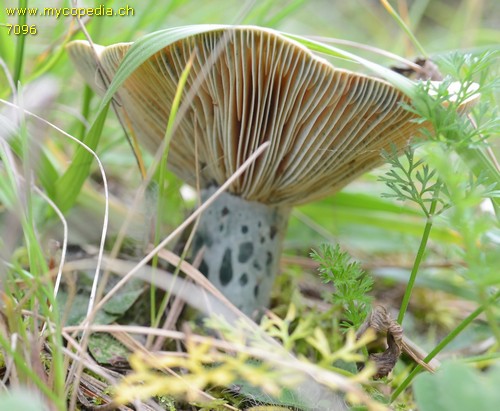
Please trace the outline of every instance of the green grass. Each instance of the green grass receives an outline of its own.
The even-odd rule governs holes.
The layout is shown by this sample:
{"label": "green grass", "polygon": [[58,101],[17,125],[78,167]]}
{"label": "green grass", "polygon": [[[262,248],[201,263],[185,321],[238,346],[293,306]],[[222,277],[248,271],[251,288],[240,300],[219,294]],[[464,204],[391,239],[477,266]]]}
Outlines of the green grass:
{"label": "green grass", "polygon": [[[493,158],[498,156],[500,31],[497,23],[500,7],[494,0],[442,0],[388,1],[267,0],[250,2],[175,0],[167,2],[130,0],[135,16],[93,18],[85,27],[93,42],[106,45],[124,41],[136,41],[103,99],[95,95],[83,82],[67,58],[64,47],[69,40],[87,38],[70,18],[6,16],[5,7],[48,7],[47,2],[32,0],[6,0],[0,9],[0,250],[1,265],[0,370],[3,391],[30,390],[29,395],[0,396],[0,406],[40,395],[57,410],[77,409],[77,381],[87,384],[95,377],[105,386],[97,395],[111,395],[116,386],[122,401],[129,387],[140,397],[166,396],[170,409],[204,409],[199,403],[210,401],[216,409],[263,404],[304,407],[308,395],[296,388],[294,378],[312,374],[327,395],[339,383],[349,400],[373,407],[387,405],[404,408],[430,409],[428,380],[417,376],[423,368],[406,359],[400,360],[390,378],[374,384],[370,364],[359,376],[354,363],[362,360],[366,347],[343,330],[353,300],[367,302],[366,290],[343,291],[341,303],[335,290],[322,285],[315,264],[304,256],[324,242],[337,243],[375,279],[370,298],[394,312],[408,336],[427,351],[424,362],[443,354],[454,355],[478,370],[497,365],[500,342],[499,311],[499,240],[500,172]],[[273,309],[260,328],[255,324],[228,325],[216,319],[201,329],[194,320],[179,333],[160,329],[163,322],[181,325],[173,309],[167,318],[162,314],[169,296],[158,305],[156,288],[136,299],[142,289],[125,290],[101,308],[101,293],[111,291],[102,284],[112,279],[99,264],[60,273],[81,256],[68,243],[84,247],[84,258],[109,254],[136,261],[148,254],[147,243],[158,244],[179,226],[195,202],[180,197],[181,181],[166,170],[168,143],[159,162],[147,154],[133,153],[112,110],[108,110],[114,93],[132,71],[153,53],[180,38],[205,30],[207,24],[250,24],[276,28],[337,65],[383,78],[412,98],[412,109],[434,128],[399,161],[389,155],[387,165],[364,176],[334,196],[303,207],[292,217],[285,244],[286,261],[273,300]],[[83,318],[98,305],[97,322],[154,325],[139,331],[150,347],[163,348],[170,353],[161,359],[137,352],[132,358],[134,370],[129,380],[118,381],[82,353],[72,339],[93,350],[92,334],[68,319]],[[394,73],[386,67],[395,63],[367,49],[351,49],[309,39],[307,35],[347,39],[411,58],[418,54],[430,56],[450,80],[480,84],[481,100],[468,117],[456,115],[459,102],[449,102],[445,87],[429,98],[428,89]],[[36,25],[38,35],[8,35],[6,24]],[[166,366],[186,369],[184,376],[198,391],[175,384],[180,380],[163,372]],[[321,259],[322,266],[342,270],[338,254]],[[445,391],[454,392],[445,369],[435,379]],[[122,335],[109,326],[111,353]],[[457,351],[452,345],[476,348],[487,342],[482,352]],[[160,279],[167,260],[155,257]],[[175,121],[175,110],[165,134],[169,142]],[[153,169],[152,184],[144,188],[144,174]],[[435,305],[420,302],[418,291],[423,291]],[[138,346],[126,339],[119,343],[131,351]],[[211,335],[224,334],[226,341],[205,336],[209,327]],[[488,382],[496,381],[494,372],[481,374]],[[35,398],[23,406],[41,409]],[[438,302],[441,297],[450,306],[446,313]],[[285,391],[277,392],[272,381],[279,381]],[[342,253],[346,272],[351,260]],[[108,6],[118,8],[125,3],[117,0]],[[92,152],[98,155],[104,170],[99,168]],[[230,382],[241,384],[241,391],[235,391]],[[428,324],[425,317],[443,320]],[[205,356],[212,350],[216,355],[210,360]],[[187,270],[178,264],[175,273]],[[145,164],[140,171],[136,157]]]}

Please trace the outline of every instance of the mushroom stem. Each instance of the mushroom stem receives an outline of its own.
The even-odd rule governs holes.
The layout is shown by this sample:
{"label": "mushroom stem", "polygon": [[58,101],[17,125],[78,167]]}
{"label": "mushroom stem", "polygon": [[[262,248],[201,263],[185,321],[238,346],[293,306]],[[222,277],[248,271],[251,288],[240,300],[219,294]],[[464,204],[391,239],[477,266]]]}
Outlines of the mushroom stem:
{"label": "mushroom stem", "polygon": [[[272,287],[279,268],[279,262],[284,235],[286,231],[290,208],[281,206],[271,206],[247,200],[230,193],[223,193],[203,214],[198,225],[194,245],[194,253],[206,246],[200,270],[220,291],[244,313],[255,318],[263,308],[268,306]],[[215,192],[215,186],[202,190],[201,194],[203,201]]]}

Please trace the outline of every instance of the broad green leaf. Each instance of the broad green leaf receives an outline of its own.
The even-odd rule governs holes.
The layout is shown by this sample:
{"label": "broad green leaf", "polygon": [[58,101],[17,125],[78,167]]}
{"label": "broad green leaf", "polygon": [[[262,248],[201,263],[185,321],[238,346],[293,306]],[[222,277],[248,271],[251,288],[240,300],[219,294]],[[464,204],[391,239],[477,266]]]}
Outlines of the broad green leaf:
{"label": "broad green leaf", "polygon": [[[117,292],[116,298],[112,299],[104,305],[104,309],[97,312],[94,323],[99,324],[109,324],[125,314],[144,292],[144,284],[140,281],[136,280],[129,283]],[[89,278],[82,274],[79,283],[79,293],[73,296],[69,296],[68,293],[62,290],[57,296],[58,306],[61,311],[60,316],[65,316],[65,325],[75,325],[81,323],[86,317],[91,284]],[[108,285],[107,290],[111,289],[113,284],[117,283],[115,280]]]}
{"label": "broad green leaf", "polygon": [[122,287],[117,293],[116,298],[112,299],[105,304],[104,309],[105,312],[112,315],[122,316],[135,303],[144,292],[144,284],[140,281],[136,280],[128,282],[126,286]]}
{"label": "broad green leaf", "polygon": [[89,343],[89,349],[94,359],[100,364],[113,364],[117,361],[126,360],[130,354],[130,352],[126,347],[113,337],[111,335],[104,333],[95,333],[90,336]]}
{"label": "broad green leaf", "polygon": [[498,410],[500,402],[500,364],[495,365],[486,372],[479,372],[469,365],[458,363],[450,363],[445,365],[435,374],[422,374],[415,379],[414,386],[415,397],[420,411],[460,411],[483,410]]}
{"label": "broad green leaf", "polygon": [[[87,315],[88,299],[88,292],[82,295],[69,296],[67,292],[63,290],[60,290],[57,297],[58,306],[61,311],[59,315],[65,319],[65,325],[77,325],[84,321]],[[108,313],[103,310],[99,310],[94,319],[94,324],[109,324],[117,320],[119,315]]]}

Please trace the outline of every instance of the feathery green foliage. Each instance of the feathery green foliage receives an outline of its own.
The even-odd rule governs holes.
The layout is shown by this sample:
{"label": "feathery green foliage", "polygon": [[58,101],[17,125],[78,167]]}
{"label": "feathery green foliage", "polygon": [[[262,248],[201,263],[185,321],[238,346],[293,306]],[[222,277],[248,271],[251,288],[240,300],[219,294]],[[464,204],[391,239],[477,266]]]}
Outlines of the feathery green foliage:
{"label": "feathery green foliage", "polygon": [[[446,188],[438,178],[436,170],[430,168],[423,158],[416,159],[413,146],[405,150],[404,157],[399,157],[394,148],[391,154],[384,152],[382,154],[384,158],[391,167],[384,176],[379,178],[393,191],[388,193],[382,193],[382,197],[389,198],[394,198],[400,201],[408,200],[416,203],[427,217],[439,214],[451,206],[446,198]],[[440,205],[439,209],[432,211],[431,206],[434,200]]]}
{"label": "feathery green foliage", "polygon": [[361,267],[359,262],[352,261],[350,257],[346,252],[342,252],[339,245],[334,246],[327,244],[321,244],[319,252],[314,250],[311,253],[311,258],[319,264],[318,272],[321,278],[324,283],[332,283],[335,289],[331,296],[332,303],[343,308],[343,314],[345,317],[345,321],[341,323],[344,329],[352,328],[357,329],[365,319],[370,309],[371,297],[367,294],[371,291],[373,284],[373,278],[368,275]]}

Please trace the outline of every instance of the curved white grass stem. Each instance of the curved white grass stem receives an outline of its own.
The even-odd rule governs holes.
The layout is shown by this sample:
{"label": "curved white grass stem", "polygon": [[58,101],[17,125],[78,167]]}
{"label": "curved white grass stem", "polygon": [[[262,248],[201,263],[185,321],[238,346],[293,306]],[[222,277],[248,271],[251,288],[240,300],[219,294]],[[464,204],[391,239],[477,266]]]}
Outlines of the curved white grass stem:
{"label": "curved white grass stem", "polygon": [[51,127],[76,143],[82,147],[94,157],[98,165],[102,177],[105,200],[105,206],[103,222],[103,227],[101,232],[101,236],[95,272],[87,313],[87,318],[92,311],[94,305],[96,292],[99,279],[99,275],[101,267],[104,245],[107,233],[109,214],[109,197],[107,180],[104,168],[97,154],[86,145],[76,138],[48,121],[33,113],[25,109],[21,108],[17,105],[0,98],[0,102],[8,106],[22,110],[26,114]]}

